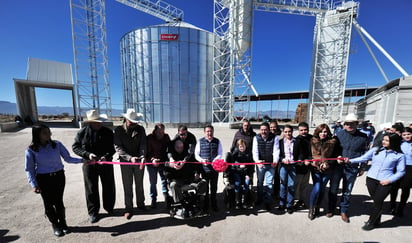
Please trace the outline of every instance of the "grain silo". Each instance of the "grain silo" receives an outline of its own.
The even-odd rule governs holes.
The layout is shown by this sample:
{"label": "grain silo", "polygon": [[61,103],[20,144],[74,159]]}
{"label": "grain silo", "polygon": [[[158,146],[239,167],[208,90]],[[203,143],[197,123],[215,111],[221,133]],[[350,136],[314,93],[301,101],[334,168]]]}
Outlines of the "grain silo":
{"label": "grain silo", "polygon": [[147,123],[161,122],[168,124],[184,124],[194,126],[198,126],[212,121],[211,100],[213,76],[213,33],[206,31],[184,22],[159,25],[134,30],[124,35],[120,40],[122,69],[122,79],[124,99],[124,109],[133,108],[138,112],[143,113]]}

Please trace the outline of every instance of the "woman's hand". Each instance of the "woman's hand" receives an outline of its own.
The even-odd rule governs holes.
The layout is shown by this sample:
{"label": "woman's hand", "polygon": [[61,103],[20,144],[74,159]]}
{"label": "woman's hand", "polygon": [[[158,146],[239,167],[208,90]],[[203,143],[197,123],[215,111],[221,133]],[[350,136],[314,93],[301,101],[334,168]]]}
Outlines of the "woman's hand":
{"label": "woman's hand", "polygon": [[390,180],[381,180],[380,183],[383,187],[384,186],[391,184]]}
{"label": "woman's hand", "polygon": [[32,190],[33,188],[33,192],[39,194],[37,193],[41,193],[41,191],[39,187],[33,187]]}

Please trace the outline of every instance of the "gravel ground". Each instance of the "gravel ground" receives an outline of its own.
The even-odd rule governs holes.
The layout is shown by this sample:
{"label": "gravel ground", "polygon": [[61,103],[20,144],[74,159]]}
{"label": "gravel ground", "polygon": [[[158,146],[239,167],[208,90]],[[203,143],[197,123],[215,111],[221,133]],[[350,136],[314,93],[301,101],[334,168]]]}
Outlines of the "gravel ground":
{"label": "gravel ground", "polygon": [[[252,242],[256,241],[261,242],[411,242],[412,236],[412,206],[410,198],[403,218],[394,218],[386,211],[382,217],[382,227],[368,232],[362,231],[361,227],[367,219],[371,203],[365,184],[365,176],[359,177],[354,187],[350,210],[351,223],[344,223],[339,216],[328,218],[322,215],[311,222],[307,217],[308,210],[299,211],[292,214],[279,215],[260,210],[237,211],[228,214],[224,212],[221,193],[219,195],[220,211],[209,216],[201,218],[186,220],[172,219],[164,208],[162,196],[158,200],[162,202],[157,209],[146,212],[137,211],[131,220],[126,220],[123,216],[123,192],[119,165],[115,167],[116,186],[117,192],[115,211],[115,215],[109,217],[102,208],[100,212],[102,217],[100,221],[94,224],[89,224],[85,200],[81,165],[65,164],[66,178],[66,185],[64,197],[68,224],[73,232],[58,239],[53,235],[51,225],[44,216],[42,201],[40,196],[32,192],[25,175],[24,166],[24,151],[30,142],[31,136],[31,129],[24,129],[13,133],[0,133],[0,150],[3,155],[2,166],[0,173],[0,207],[2,211],[0,222],[0,242],[18,241],[23,242],[50,242],[54,241],[65,242]],[[77,129],[71,128],[52,128],[52,138],[61,141],[70,151]],[[215,136],[222,141],[224,151],[228,151],[235,131],[225,127],[215,126]],[[148,174],[145,173],[145,188],[146,204],[150,204]],[[199,138],[203,133],[203,129],[188,129]],[[175,135],[176,128],[165,129],[170,134]],[[223,186],[220,176],[218,193],[222,191]],[[390,205],[386,201],[385,210]]]}

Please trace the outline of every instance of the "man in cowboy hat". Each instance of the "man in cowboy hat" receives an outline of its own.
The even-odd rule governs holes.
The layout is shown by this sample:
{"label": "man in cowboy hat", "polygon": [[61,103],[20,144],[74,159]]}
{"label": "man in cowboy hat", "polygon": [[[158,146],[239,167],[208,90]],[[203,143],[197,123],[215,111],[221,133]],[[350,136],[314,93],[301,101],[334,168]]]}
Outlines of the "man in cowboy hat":
{"label": "man in cowboy hat", "polygon": [[[74,144],[72,146],[73,152],[87,160],[94,161],[111,161],[114,153],[115,153],[113,145],[113,130],[103,125],[103,121],[107,119],[107,115],[101,114],[96,110],[88,110],[86,114],[85,126],[78,131]],[[112,214],[115,202],[115,182],[114,178],[113,165],[105,164],[83,164],[83,171],[86,199],[90,223],[96,223],[99,219],[100,200],[99,195],[99,184],[98,186],[99,177],[102,184],[103,198],[103,208],[110,214]]]}
{"label": "man in cowboy hat", "polygon": [[[352,190],[359,171],[359,164],[353,163],[355,164],[339,164],[331,178],[328,204],[329,202],[327,217],[332,217],[336,207],[338,189],[341,179],[343,180],[342,191],[342,197],[340,205],[340,216],[344,222],[349,223],[349,218],[347,213]],[[358,157],[367,151],[368,147],[368,136],[357,129],[358,123],[358,119],[356,115],[351,113],[345,117],[343,130],[339,131],[336,135],[341,147],[341,155],[350,159]]]}
{"label": "man in cowboy hat", "polygon": [[143,121],[143,115],[139,113],[136,113],[134,109],[127,109],[126,113],[121,115],[124,117],[123,125],[116,127],[114,137],[114,146],[121,162],[140,163],[140,165],[121,165],[121,170],[124,193],[125,209],[124,217],[129,220],[133,214],[133,179],[135,182],[135,186],[137,207],[145,211],[146,209],[144,201],[145,200],[144,195],[143,183],[144,169],[142,162],[144,162],[144,157],[146,150],[146,136],[145,129],[138,124]]}

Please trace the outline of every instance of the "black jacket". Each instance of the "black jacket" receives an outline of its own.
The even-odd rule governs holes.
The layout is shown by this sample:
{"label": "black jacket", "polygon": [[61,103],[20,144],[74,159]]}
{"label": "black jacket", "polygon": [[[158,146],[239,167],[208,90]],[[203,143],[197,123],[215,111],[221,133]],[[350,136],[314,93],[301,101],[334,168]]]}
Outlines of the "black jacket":
{"label": "black jacket", "polygon": [[[311,155],[311,143],[312,135],[309,134],[305,137],[304,137],[300,135],[295,138],[295,142],[293,150],[294,159],[295,161],[300,160],[310,159]],[[308,166],[307,166],[303,163],[296,163],[295,165],[297,174],[306,174],[308,171]]]}
{"label": "black jacket", "polygon": [[113,140],[113,133],[112,129],[103,126],[98,130],[94,132],[96,132],[95,139],[93,139],[93,130],[89,124],[78,131],[77,135],[76,135],[74,144],[72,146],[73,152],[79,156],[85,159],[89,159],[89,155],[92,153],[96,155],[98,159],[99,157],[105,156],[107,160],[111,161],[112,157],[115,152]]}

